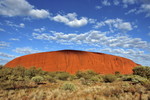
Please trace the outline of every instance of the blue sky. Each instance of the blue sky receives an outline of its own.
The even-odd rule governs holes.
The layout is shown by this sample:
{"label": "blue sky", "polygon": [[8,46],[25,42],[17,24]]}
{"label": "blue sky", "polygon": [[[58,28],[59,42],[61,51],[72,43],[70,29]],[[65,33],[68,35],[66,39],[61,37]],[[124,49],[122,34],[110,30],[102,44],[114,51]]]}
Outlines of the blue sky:
{"label": "blue sky", "polygon": [[17,57],[32,53],[52,51],[67,49],[83,50],[85,51],[100,52],[120,56],[128,58],[139,64],[146,66],[150,66],[150,0],[0,0],[0,64],[4,64],[13,59]]}

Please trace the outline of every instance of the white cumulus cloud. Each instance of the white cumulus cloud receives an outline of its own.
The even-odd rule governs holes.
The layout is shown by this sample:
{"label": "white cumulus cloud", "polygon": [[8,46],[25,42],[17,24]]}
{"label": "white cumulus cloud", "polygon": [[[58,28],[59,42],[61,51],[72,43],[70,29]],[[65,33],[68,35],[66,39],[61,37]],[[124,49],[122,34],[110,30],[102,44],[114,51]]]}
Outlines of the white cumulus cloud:
{"label": "white cumulus cloud", "polygon": [[19,25],[22,29],[23,27],[24,29],[25,25],[24,23],[20,23]]}
{"label": "white cumulus cloud", "polygon": [[24,47],[20,48],[17,48],[13,50],[14,52],[22,54],[28,54],[40,52],[41,51],[33,49],[30,47]]}
{"label": "white cumulus cloud", "polygon": [[16,56],[12,55],[6,53],[0,52],[0,56],[4,57],[13,58]]}
{"label": "white cumulus cloud", "polygon": [[84,33],[78,34],[72,33],[66,34],[61,32],[57,32],[53,31],[51,33],[53,34],[39,33],[32,33],[33,38],[36,39],[43,40],[54,41],[62,44],[63,43],[68,43],[85,44],[99,46],[117,47],[128,48],[134,48],[145,49],[149,49],[150,51],[150,46],[148,42],[146,41],[144,41],[140,38],[133,38],[125,35],[119,36],[121,35],[111,36],[107,36],[107,34],[103,32],[94,30],[89,31]]}
{"label": "white cumulus cloud", "polygon": [[49,17],[49,12],[47,10],[41,9],[42,10],[37,9],[33,9],[29,11],[29,15],[35,18],[45,18]]}
{"label": "white cumulus cloud", "polygon": [[150,58],[150,54],[146,54],[143,50],[137,49],[133,49],[135,48],[130,49],[116,48],[118,49],[110,48],[106,48],[99,50],[102,52],[107,52],[111,53],[115,55],[121,56],[127,58],[128,58],[139,64],[142,64],[144,66],[149,66],[150,64],[149,62]]}
{"label": "white cumulus cloud", "polygon": [[61,15],[59,14],[51,18],[53,20],[57,22],[60,22],[65,24],[71,27],[80,27],[86,25],[88,23],[88,19],[86,17],[82,17],[79,19],[77,19],[77,14],[75,13],[69,13],[66,15]]}
{"label": "white cumulus cloud", "polygon": [[43,28],[35,28],[34,31],[37,32],[44,32],[46,30],[45,27],[41,27]]}
{"label": "white cumulus cloud", "polygon": [[20,39],[18,38],[11,38],[8,40],[15,41],[20,41]]}
{"label": "white cumulus cloud", "polygon": [[[106,51],[113,54],[124,57],[129,58],[141,64],[145,64],[144,63],[148,65],[149,63],[150,58],[150,54],[147,54],[143,51],[146,50],[150,50],[150,43],[146,41],[144,41],[140,38],[134,38],[126,35],[122,35],[118,34],[114,36],[107,36],[109,35],[105,33],[107,32],[103,32],[95,30],[90,30],[90,31],[83,33],[78,34],[72,33],[66,33],[66,34],[62,32],[51,31],[51,33],[32,33],[32,35],[34,39],[43,40],[47,41],[54,42],[64,45],[81,45],[87,44],[90,46],[98,47],[103,48],[105,48],[100,51]],[[137,59],[138,58],[140,59]]]}
{"label": "white cumulus cloud", "polygon": [[102,3],[104,6],[110,6],[112,4],[107,0],[103,0]]}
{"label": "white cumulus cloud", "polygon": [[98,10],[102,8],[101,6],[96,6],[94,7]]}
{"label": "white cumulus cloud", "polygon": [[25,27],[25,24],[23,23],[18,24],[14,24],[13,22],[6,20],[5,22],[7,23],[5,24],[12,27],[23,28]]}
{"label": "white cumulus cloud", "polygon": [[6,31],[2,28],[0,28],[0,31],[4,32]]}
{"label": "white cumulus cloud", "polygon": [[9,43],[8,42],[0,41],[0,48],[4,48],[9,47]]}
{"label": "white cumulus cloud", "polygon": [[123,0],[123,3],[128,4],[134,4],[139,1],[137,0]]}
{"label": "white cumulus cloud", "polygon": [[146,17],[150,17],[150,4],[142,4],[140,8],[139,12],[145,12],[146,13]]}
{"label": "white cumulus cloud", "polygon": [[0,65],[3,65],[10,61],[10,59],[0,58]]}
{"label": "white cumulus cloud", "polygon": [[120,2],[117,0],[112,1],[114,2],[114,5],[119,5]]}
{"label": "white cumulus cloud", "polygon": [[104,21],[101,22],[97,22],[95,26],[93,27],[96,28],[101,28],[103,26],[108,26],[111,32],[112,31],[114,30],[111,28],[115,28],[118,29],[122,31],[131,31],[133,28],[130,22],[126,22],[121,19],[117,18],[115,19],[108,19]]}
{"label": "white cumulus cloud", "polygon": [[137,9],[135,7],[134,9],[130,9],[129,11],[125,13],[125,15],[129,15],[128,14],[137,12]]}
{"label": "white cumulus cloud", "polygon": [[35,9],[35,7],[27,2],[26,0],[1,0],[0,3],[0,15],[9,16],[9,17],[18,16],[29,16],[35,18],[45,18],[49,17],[49,12],[47,10],[41,9]]}

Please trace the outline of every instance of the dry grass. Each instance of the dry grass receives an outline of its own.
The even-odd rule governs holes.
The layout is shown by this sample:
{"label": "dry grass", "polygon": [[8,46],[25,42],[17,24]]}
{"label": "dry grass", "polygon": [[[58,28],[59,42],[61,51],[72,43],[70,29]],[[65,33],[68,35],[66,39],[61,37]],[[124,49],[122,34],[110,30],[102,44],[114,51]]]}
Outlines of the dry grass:
{"label": "dry grass", "polygon": [[64,82],[65,81],[59,81],[56,83],[49,83],[42,85],[40,85],[36,88],[13,90],[0,90],[0,100],[140,100],[140,96],[141,98],[141,100],[150,100],[150,91],[146,90],[146,88],[139,84],[133,85],[129,82],[125,82],[119,81],[121,82],[105,83],[100,83],[89,85],[91,86],[84,85],[79,81],[81,80],[75,80],[71,82],[76,85],[76,89],[75,91],[71,91],[67,90],[66,91],[61,89],[61,87]]}

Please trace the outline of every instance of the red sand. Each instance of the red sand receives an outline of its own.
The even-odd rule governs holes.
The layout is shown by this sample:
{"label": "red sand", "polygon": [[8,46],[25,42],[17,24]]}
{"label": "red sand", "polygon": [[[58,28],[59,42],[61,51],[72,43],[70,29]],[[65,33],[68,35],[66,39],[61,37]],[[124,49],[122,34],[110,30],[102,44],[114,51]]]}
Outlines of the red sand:
{"label": "red sand", "polygon": [[113,74],[117,71],[118,71],[122,74],[131,74],[132,72],[133,67],[135,67],[139,65],[130,60],[122,57],[105,54],[101,53],[89,52],[84,51],[68,50],[61,50],[63,51],[59,51],[47,52],[31,54],[19,57],[7,63],[5,66],[8,67],[24,66],[24,67],[29,68],[33,66],[37,67],[37,68],[41,67],[43,71],[65,71],[73,74],[79,70],[89,70],[89,69],[101,74]]}

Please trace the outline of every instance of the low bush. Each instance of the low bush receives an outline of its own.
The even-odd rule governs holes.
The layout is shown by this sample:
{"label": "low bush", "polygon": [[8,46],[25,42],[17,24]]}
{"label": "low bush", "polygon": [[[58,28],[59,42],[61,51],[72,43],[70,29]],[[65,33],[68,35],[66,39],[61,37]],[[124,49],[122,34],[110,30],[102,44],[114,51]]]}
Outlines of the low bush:
{"label": "low bush", "polygon": [[77,77],[80,78],[85,76],[85,73],[82,71],[77,71],[76,74]]}
{"label": "low bush", "polygon": [[0,83],[0,88],[3,89],[14,89],[15,85],[15,82],[10,80],[3,82]]}
{"label": "low bush", "polygon": [[58,72],[48,72],[48,75],[52,77],[56,77],[57,73]]}
{"label": "low bush", "polygon": [[61,89],[66,90],[72,91],[76,90],[76,86],[72,83],[64,83],[61,87]]}
{"label": "low bush", "polygon": [[99,82],[101,80],[96,76],[94,76],[89,79],[93,82]]}
{"label": "low bush", "polygon": [[2,65],[0,65],[0,69],[1,69],[5,66]]}
{"label": "low bush", "polygon": [[148,81],[148,79],[140,76],[138,75],[127,75],[123,77],[122,76],[122,81],[130,81],[134,83],[141,83],[142,84]]}
{"label": "low bush", "polygon": [[36,68],[35,67],[31,67],[31,68],[25,71],[25,75],[29,77],[30,78],[34,77],[34,75],[35,77],[37,73],[36,72]]}
{"label": "low bush", "polygon": [[120,75],[120,73],[121,72],[117,71],[116,70],[115,75]]}
{"label": "low bush", "polygon": [[49,82],[54,83],[56,83],[56,79],[55,78],[48,75],[47,75],[43,77],[45,78],[44,79]]}
{"label": "low bush", "polygon": [[31,88],[38,87],[34,84],[30,84],[30,82],[28,81],[17,81],[7,80],[9,81],[1,82],[0,84],[0,88],[6,90],[11,90],[18,89]]}
{"label": "low bush", "polygon": [[94,83],[90,80],[84,79],[85,78],[80,78],[80,81],[82,85],[87,85],[87,86],[92,84]]}
{"label": "low bush", "polygon": [[95,71],[91,70],[87,70],[86,73],[92,76],[98,75]]}
{"label": "low bush", "polygon": [[78,71],[76,72],[76,76],[79,78],[89,79],[94,76],[99,75],[97,73],[91,70],[86,70],[88,71]]}
{"label": "low bush", "polygon": [[21,66],[16,66],[18,67],[12,68],[12,73],[14,76],[18,76],[23,77],[25,76],[25,71],[28,69],[25,69],[25,68]]}
{"label": "low bush", "polygon": [[35,83],[39,83],[43,81],[45,79],[43,77],[39,76],[35,76],[34,78],[33,76],[31,80],[35,82]]}
{"label": "low bush", "polygon": [[97,75],[92,77],[89,79],[89,80],[95,83],[102,82],[104,81],[101,75]]}
{"label": "low bush", "polygon": [[143,81],[142,84],[149,92],[150,90],[150,81],[148,79],[147,81]]}
{"label": "low bush", "polygon": [[114,75],[108,74],[109,75],[104,75],[103,78],[104,82],[113,82],[118,78]]}
{"label": "low bush", "polygon": [[56,78],[60,80],[67,80],[70,76],[71,75],[67,72],[57,72],[56,74]]}
{"label": "low bush", "polygon": [[72,81],[78,78],[77,77],[76,75],[75,75],[70,75],[69,80]]}
{"label": "low bush", "polygon": [[7,80],[9,79],[7,77],[13,74],[12,71],[14,69],[10,68],[7,68],[5,67],[1,69],[0,72],[0,78],[3,78]]}

